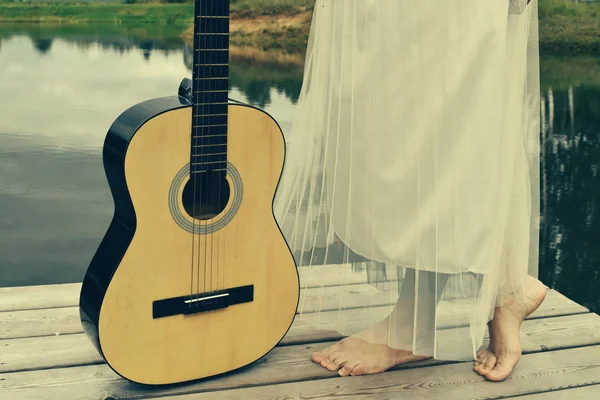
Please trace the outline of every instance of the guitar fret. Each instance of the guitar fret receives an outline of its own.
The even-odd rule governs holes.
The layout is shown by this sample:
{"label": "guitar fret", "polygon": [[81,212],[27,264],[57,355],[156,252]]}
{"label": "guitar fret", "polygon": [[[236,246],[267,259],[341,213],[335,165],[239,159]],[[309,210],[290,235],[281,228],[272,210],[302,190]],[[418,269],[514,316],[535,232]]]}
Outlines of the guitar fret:
{"label": "guitar fret", "polygon": [[195,148],[212,147],[221,146],[225,147],[227,145],[225,144],[207,144],[205,145],[196,145],[192,146]]}
{"label": "guitar fret", "polygon": [[[227,126],[227,124],[216,124],[214,125],[193,125],[193,128],[206,127],[214,127]],[[198,116],[195,117],[198,118]]]}
{"label": "guitar fret", "polygon": [[196,2],[196,7],[197,13],[194,15],[203,15],[224,16],[228,16],[230,12],[230,1],[214,0],[210,1],[204,1]]}
{"label": "guitar fret", "polygon": [[[201,105],[199,106],[206,105],[223,105],[230,104],[227,102],[216,102],[214,103],[196,103],[193,105]],[[226,114],[222,114],[220,115],[224,115]],[[217,113],[216,115],[218,115]],[[204,114],[203,116],[205,116]]]}
{"label": "guitar fret", "polygon": [[216,137],[227,136],[227,134],[216,134],[214,135],[206,135],[194,136],[195,139],[204,138],[212,137]]}
{"label": "guitar fret", "polygon": [[194,79],[197,80],[228,80],[228,77],[224,77],[223,76],[219,77],[204,77],[200,78],[200,77]]}
{"label": "guitar fret", "polygon": [[229,19],[229,16],[197,16],[197,18],[216,19]]}
{"label": "guitar fret", "polygon": [[[216,172],[223,171],[227,171],[227,168],[221,168],[217,169],[213,169],[209,171],[211,172]],[[200,173],[210,172],[208,171],[210,170],[200,170],[198,171],[192,171],[193,174]]]}
{"label": "guitar fret", "polygon": [[[193,71],[197,76],[202,77],[225,78],[229,76],[228,69],[229,69],[228,64],[222,65],[210,64],[202,66],[198,65],[204,60],[199,59],[194,61]],[[213,60],[214,63],[221,62],[226,62],[226,60]]]}
{"label": "guitar fret", "polygon": [[209,162],[201,162],[191,164],[193,165],[198,165],[215,164],[222,164],[228,162],[226,161],[211,161]]}
{"label": "guitar fret", "polygon": [[220,155],[227,155],[227,153],[225,152],[221,153],[208,153],[196,154],[192,156],[194,157],[213,156]]}
{"label": "guitar fret", "polygon": [[225,48],[221,49],[217,48],[205,48],[203,49],[199,49],[195,50],[196,52],[207,51],[216,51],[227,52],[230,50]]}
{"label": "guitar fret", "polygon": [[194,61],[194,67],[215,67],[219,66],[221,67],[229,65],[229,52],[225,51],[209,51],[205,52],[197,52]]}
{"label": "guitar fret", "polygon": [[201,36],[229,36],[229,33],[209,33],[199,32],[195,34]]}

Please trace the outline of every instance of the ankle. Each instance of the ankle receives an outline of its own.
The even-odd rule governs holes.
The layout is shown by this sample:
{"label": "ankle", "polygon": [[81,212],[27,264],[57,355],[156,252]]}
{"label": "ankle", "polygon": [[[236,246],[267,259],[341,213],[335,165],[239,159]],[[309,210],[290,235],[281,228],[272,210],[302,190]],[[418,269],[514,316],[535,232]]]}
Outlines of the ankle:
{"label": "ankle", "polygon": [[513,322],[518,325],[520,325],[524,319],[524,313],[520,306],[516,304],[505,303],[504,305],[495,308],[494,317],[491,322],[493,327],[496,323],[504,324]]}

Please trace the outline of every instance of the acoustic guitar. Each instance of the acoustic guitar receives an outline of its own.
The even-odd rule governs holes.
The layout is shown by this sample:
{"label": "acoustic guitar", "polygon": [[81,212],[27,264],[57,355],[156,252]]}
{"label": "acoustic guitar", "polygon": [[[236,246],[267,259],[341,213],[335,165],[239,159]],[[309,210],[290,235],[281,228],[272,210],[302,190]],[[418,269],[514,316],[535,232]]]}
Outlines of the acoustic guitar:
{"label": "acoustic guitar", "polygon": [[221,374],[247,365],[266,355],[286,334],[295,316],[299,295],[299,281],[295,262],[273,214],[273,200],[284,164],[285,144],[281,130],[273,118],[263,111],[247,105],[230,103],[228,99],[229,30],[229,0],[196,0],[195,8],[193,69],[191,101],[183,96],[164,97],[137,104],[120,115],[108,131],[103,148],[103,162],[115,205],[114,217],[86,273],[80,295],[80,316],[85,331],[109,366],[122,377],[135,382],[153,385],[178,383]]}

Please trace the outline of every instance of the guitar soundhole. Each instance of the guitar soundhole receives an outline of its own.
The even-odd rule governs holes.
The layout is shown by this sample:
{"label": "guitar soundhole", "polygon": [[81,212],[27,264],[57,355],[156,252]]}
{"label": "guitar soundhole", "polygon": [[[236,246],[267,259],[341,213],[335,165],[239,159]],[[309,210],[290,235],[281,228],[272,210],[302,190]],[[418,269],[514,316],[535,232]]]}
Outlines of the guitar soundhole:
{"label": "guitar soundhole", "polygon": [[202,220],[212,219],[221,213],[225,208],[229,200],[230,194],[230,189],[229,184],[225,177],[225,174],[218,172],[204,172],[202,173],[193,174],[191,179],[187,182],[184,188],[182,201],[184,209],[192,218]]}

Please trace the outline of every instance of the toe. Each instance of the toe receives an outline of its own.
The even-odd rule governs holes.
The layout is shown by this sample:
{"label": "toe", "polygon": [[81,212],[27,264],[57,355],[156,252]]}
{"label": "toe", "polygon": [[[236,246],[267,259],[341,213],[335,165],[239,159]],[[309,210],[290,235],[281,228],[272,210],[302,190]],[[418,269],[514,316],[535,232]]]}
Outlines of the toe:
{"label": "toe", "polygon": [[489,352],[489,350],[487,349],[482,350],[478,351],[476,357],[477,355],[477,360],[479,360],[486,357]]}
{"label": "toe", "polygon": [[329,370],[332,366],[330,361],[326,358],[324,360],[323,358],[319,364],[324,368]]}
{"label": "toe", "polygon": [[483,365],[485,362],[487,358],[488,354],[487,352],[481,352],[477,354],[477,360],[476,358],[475,365],[478,366]]}
{"label": "toe", "polygon": [[315,352],[311,354],[311,360],[316,363],[321,363],[321,361],[327,357],[320,352]]}
{"label": "toe", "polygon": [[366,370],[364,366],[360,364],[358,364],[352,369],[351,374],[353,376],[357,376],[364,375],[366,372]]}
{"label": "toe", "polygon": [[494,354],[490,352],[490,354],[483,363],[479,371],[481,375],[485,375],[486,374],[496,366],[497,360]]}
{"label": "toe", "polygon": [[486,379],[497,382],[505,380],[509,376],[512,371],[514,364],[505,361],[500,359],[496,363],[493,369],[487,371],[485,375]]}
{"label": "toe", "polygon": [[322,367],[327,369],[328,370],[333,372],[338,370],[334,364],[328,359],[324,359],[320,363]]}
{"label": "toe", "polygon": [[473,370],[482,376],[485,376],[488,371],[495,366],[497,360],[493,353],[486,349],[482,351],[477,354],[477,362],[476,360]]}
{"label": "toe", "polygon": [[355,361],[353,362],[349,362],[345,363],[343,367],[338,372],[340,376],[349,376],[351,375],[353,370],[355,369],[358,364],[359,363]]}
{"label": "toe", "polygon": [[337,343],[333,345],[326,348],[321,351],[312,353],[311,358],[312,361],[316,363],[320,363],[325,359],[330,356],[333,352],[337,351],[339,347],[339,343]]}
{"label": "toe", "polygon": [[481,369],[483,366],[483,362],[482,364],[481,360],[477,360],[474,364],[473,370],[478,373],[481,374]]}
{"label": "toe", "polygon": [[506,379],[510,374],[516,365],[519,361],[521,356],[521,348],[519,347],[517,348],[504,348],[502,351],[501,350],[494,367],[486,374],[486,378],[491,381],[502,381]]}
{"label": "toe", "polygon": [[341,352],[335,352],[328,357],[328,359],[332,365],[334,365],[336,370],[340,370],[347,362],[347,358],[345,354]]}

